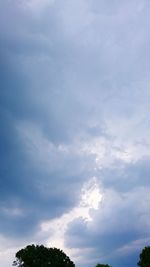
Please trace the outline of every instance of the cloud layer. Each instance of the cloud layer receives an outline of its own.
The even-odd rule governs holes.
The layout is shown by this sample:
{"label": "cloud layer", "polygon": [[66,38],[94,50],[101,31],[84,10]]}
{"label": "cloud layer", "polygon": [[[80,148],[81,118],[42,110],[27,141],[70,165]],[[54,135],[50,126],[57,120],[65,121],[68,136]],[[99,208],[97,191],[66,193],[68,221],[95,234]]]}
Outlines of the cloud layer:
{"label": "cloud layer", "polygon": [[[149,116],[150,84],[149,71],[150,67],[149,34],[149,16],[150,4],[145,0],[115,1],[68,0],[64,1],[54,0],[0,1],[0,37],[1,47],[0,78],[1,82],[0,99],[1,127],[0,138],[1,142],[0,147],[1,172],[0,187],[0,238],[11,246],[5,245],[1,247],[1,259],[4,267],[11,265],[7,261],[6,253],[12,255],[16,249],[30,242],[36,242],[48,244],[55,241],[59,246],[58,235],[53,236],[52,232],[58,230],[57,222],[64,224],[60,244],[67,249],[76,262],[77,266],[93,266],[98,262],[103,261],[117,267],[123,267],[136,266],[139,252],[144,245],[148,244],[150,233],[150,217],[149,206],[150,184],[149,180],[150,172],[150,144],[149,139],[150,129]],[[93,185],[87,190],[86,198],[83,193],[85,185],[92,181],[96,177],[96,191],[92,191]],[[49,225],[46,230],[41,225]],[[86,200],[83,205],[83,195]]]}

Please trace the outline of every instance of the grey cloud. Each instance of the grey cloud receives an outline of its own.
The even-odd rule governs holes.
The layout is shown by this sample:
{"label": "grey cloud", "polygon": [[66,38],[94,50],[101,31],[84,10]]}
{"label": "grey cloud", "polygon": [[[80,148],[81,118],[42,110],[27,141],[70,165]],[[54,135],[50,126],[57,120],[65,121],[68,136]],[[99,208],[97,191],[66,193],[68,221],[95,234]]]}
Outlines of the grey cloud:
{"label": "grey cloud", "polygon": [[138,188],[142,186],[146,188],[149,184],[150,173],[149,164],[149,157],[147,156],[148,157],[143,157],[137,161],[135,162],[125,163],[120,160],[116,160],[112,167],[111,166],[105,167],[101,170],[94,173],[97,175],[99,182],[103,184],[104,188],[112,188],[117,191],[120,192],[129,192],[133,190],[135,188],[139,189]]}
{"label": "grey cloud", "polygon": [[[138,189],[126,194],[116,193],[110,190],[105,191],[104,198],[98,210],[96,211],[91,211],[92,221],[87,222],[82,219],[78,219],[70,223],[69,227],[66,233],[66,244],[70,247],[84,249],[85,251],[85,258],[90,257],[88,256],[86,257],[86,248],[91,249],[91,252],[88,251],[87,254],[91,253],[90,254],[92,258],[100,262],[104,260],[108,262],[108,260],[113,262],[115,257],[116,265],[119,266],[117,262],[121,260],[124,261],[124,256],[120,254],[117,254],[117,250],[124,247],[128,245],[134,241],[142,239],[147,237],[148,230],[150,226],[148,222],[150,214],[149,213],[147,204],[149,201],[149,188],[146,189],[142,188]],[[131,258],[129,262],[132,258],[134,252],[137,258],[138,256],[138,252],[142,247],[137,246],[132,248],[131,245],[130,250],[126,252],[126,256]],[[133,265],[136,266],[136,262],[132,262]],[[128,266],[126,261],[124,266]],[[96,254],[92,257],[93,252]],[[133,248],[133,253],[130,252]]]}
{"label": "grey cloud", "polygon": [[[124,149],[122,144],[136,146],[137,141],[148,143],[150,130],[148,115],[150,97],[149,92],[149,11],[150,7],[148,1],[84,1],[73,1],[54,1],[50,4],[43,3],[43,7],[26,7],[24,1],[1,1],[0,5],[1,65],[0,69],[1,89],[0,95],[1,113],[1,175],[0,186],[1,198],[1,217],[0,228],[5,234],[23,236],[37,231],[38,224],[43,220],[59,216],[75,206],[78,202],[82,185],[90,177],[96,175],[105,190],[112,189],[118,194],[125,194],[125,207],[120,197],[118,201],[122,207],[115,209],[115,204],[101,222],[100,209],[93,216],[95,223],[87,228],[83,221],[73,222],[68,231],[67,243],[71,246],[92,246],[96,251],[101,249],[103,243],[103,251],[112,250],[147,233],[142,232],[131,223],[127,229],[117,235],[117,230],[124,222],[125,218],[131,216],[133,222],[140,216],[142,226],[149,217],[146,200],[140,203],[138,199],[145,197],[140,189],[143,185],[144,190],[149,187],[149,156],[143,154],[134,164],[132,160],[127,165],[122,159],[114,160],[112,166],[103,166],[98,170],[95,162],[96,154],[82,150],[82,143],[88,147],[95,138],[102,137],[111,144],[115,141],[120,150]],[[115,217],[114,227],[110,233],[99,233],[98,228],[99,223],[104,226],[106,218],[110,222]],[[137,189],[137,195],[132,203],[132,197]],[[107,154],[110,160],[111,154],[109,149]],[[142,204],[145,208],[142,216]],[[138,202],[140,211],[136,209]],[[120,221],[119,213],[123,217]],[[128,193],[130,202],[127,201]],[[9,211],[14,209],[14,214]],[[78,233],[82,234],[79,238]]]}

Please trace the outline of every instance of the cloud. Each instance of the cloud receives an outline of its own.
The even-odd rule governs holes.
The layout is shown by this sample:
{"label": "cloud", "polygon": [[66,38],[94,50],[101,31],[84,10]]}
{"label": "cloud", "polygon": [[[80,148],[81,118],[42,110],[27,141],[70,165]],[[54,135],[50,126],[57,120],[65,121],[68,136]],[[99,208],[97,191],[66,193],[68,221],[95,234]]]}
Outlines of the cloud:
{"label": "cloud", "polygon": [[[115,191],[106,189],[103,195],[102,202],[98,210],[91,211],[91,221],[85,221],[81,218],[79,218],[70,223],[69,227],[66,233],[66,241],[68,246],[73,248],[77,248],[81,250],[91,249],[91,252],[85,252],[84,259],[87,259],[87,265],[90,261],[88,262],[89,258],[93,259],[93,264],[96,264],[96,262],[110,262],[111,265],[115,260],[115,265],[119,267],[119,261],[124,258],[123,251],[125,252],[125,255],[130,257],[131,252],[135,253],[136,257],[138,257],[138,254],[142,246],[148,242],[147,234],[150,226],[148,222],[149,220],[149,213],[147,204],[149,201],[149,189],[143,188],[137,189],[128,193],[116,193]],[[128,267],[128,262],[123,264]],[[132,256],[130,260],[132,261]]]}
{"label": "cloud", "polygon": [[[149,213],[148,209],[149,197],[149,143],[150,125],[148,115],[150,94],[149,93],[149,12],[150,6],[147,1],[93,1],[89,0],[53,1],[12,1],[0,1],[0,22],[1,54],[0,73],[1,84],[0,99],[1,127],[0,138],[1,142],[0,151],[1,168],[0,193],[0,210],[1,214],[0,231],[6,238],[23,240],[26,235],[27,240],[36,239],[46,242],[45,236],[36,237],[38,230],[45,221],[51,222],[55,220],[61,222],[66,214],[71,214],[79,206],[82,188],[88,182],[90,178],[95,176],[103,194],[103,201],[97,210],[90,209],[91,222],[86,222],[78,216],[65,222],[65,228],[69,227],[63,241],[71,248],[78,246],[85,251],[85,257],[79,257],[79,251],[76,255],[85,265],[85,258],[92,264],[97,258],[106,253],[111,252],[110,260],[118,265],[121,260],[121,249],[135,245],[136,240],[143,240],[149,231]],[[129,258],[131,265],[137,254],[137,249]],[[90,203],[94,201],[91,193],[88,198]],[[105,259],[110,259],[108,254]]]}

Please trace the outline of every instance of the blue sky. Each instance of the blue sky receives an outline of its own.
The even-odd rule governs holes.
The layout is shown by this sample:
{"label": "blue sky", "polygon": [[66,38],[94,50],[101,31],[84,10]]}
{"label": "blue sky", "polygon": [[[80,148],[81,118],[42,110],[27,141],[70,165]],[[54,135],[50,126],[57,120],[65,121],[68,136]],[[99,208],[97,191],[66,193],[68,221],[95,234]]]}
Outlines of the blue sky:
{"label": "blue sky", "polygon": [[1,127],[0,138],[0,170],[1,174],[0,183],[0,262],[3,267],[10,267],[16,251],[30,243],[43,244],[47,246],[55,246],[64,250],[75,262],[77,267],[94,267],[98,262],[107,263],[115,267],[136,267],[141,249],[150,243],[150,143],[149,139],[150,133],[149,105],[150,101],[150,2],[146,0],[35,0],[0,0],[0,79],[1,83],[0,98]]}

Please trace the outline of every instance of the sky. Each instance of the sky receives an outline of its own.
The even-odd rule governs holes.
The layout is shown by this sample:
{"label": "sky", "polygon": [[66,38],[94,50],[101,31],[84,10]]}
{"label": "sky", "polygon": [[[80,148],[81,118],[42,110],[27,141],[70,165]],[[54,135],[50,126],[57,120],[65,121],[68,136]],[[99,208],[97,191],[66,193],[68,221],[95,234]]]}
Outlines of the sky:
{"label": "sky", "polygon": [[10,0],[0,0],[0,116],[1,120],[0,143],[0,261],[2,267],[10,267],[18,250],[33,243],[62,249],[75,263],[77,267],[93,267],[98,263],[104,263],[116,267],[136,267],[141,250],[150,243],[150,120],[149,116],[150,94],[150,1],[145,0]]}

